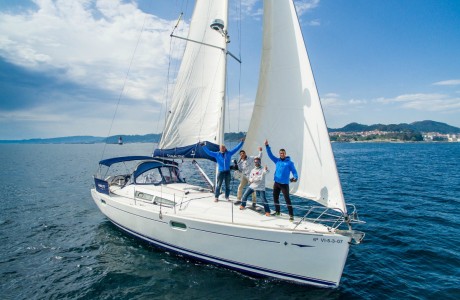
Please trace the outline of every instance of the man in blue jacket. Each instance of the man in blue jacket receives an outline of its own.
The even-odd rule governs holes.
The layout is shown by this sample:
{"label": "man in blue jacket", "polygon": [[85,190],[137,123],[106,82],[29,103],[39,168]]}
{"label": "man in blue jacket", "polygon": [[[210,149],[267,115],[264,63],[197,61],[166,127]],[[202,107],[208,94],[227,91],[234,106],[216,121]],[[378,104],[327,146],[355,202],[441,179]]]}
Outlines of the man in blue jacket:
{"label": "man in blue jacket", "polygon": [[244,137],[239,144],[231,150],[226,149],[225,145],[220,145],[220,152],[215,152],[211,151],[205,146],[202,148],[208,155],[213,157],[216,159],[218,166],[217,184],[215,190],[215,202],[218,202],[218,199],[222,185],[222,184],[225,179],[225,196],[226,200],[229,200],[230,190],[230,181],[231,177],[230,168],[232,155],[233,155],[242,147],[244,142]]}
{"label": "man in blue jacket", "polygon": [[[280,211],[279,198],[280,192],[282,192],[287,206],[290,217],[290,221],[294,221],[294,215],[289,194],[289,182],[296,182],[298,179],[298,175],[293,162],[291,161],[289,156],[286,156],[286,152],[285,149],[280,149],[279,152],[280,157],[278,158],[273,155],[270,147],[267,140],[265,140],[265,144],[268,156],[275,163],[276,167],[274,175],[273,197],[275,204],[275,215],[280,215]],[[290,180],[290,173],[294,176]]]}

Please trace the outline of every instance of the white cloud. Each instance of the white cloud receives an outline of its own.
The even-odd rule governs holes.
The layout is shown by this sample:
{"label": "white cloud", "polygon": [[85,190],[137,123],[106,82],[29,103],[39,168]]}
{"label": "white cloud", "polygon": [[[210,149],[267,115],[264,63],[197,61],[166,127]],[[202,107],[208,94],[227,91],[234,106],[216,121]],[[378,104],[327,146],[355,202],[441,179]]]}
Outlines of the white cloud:
{"label": "white cloud", "polygon": [[351,99],[347,102],[351,105],[359,105],[366,104],[367,102],[367,100],[353,99]]}
{"label": "white cloud", "polygon": [[[305,13],[308,11],[312,10],[317,7],[318,7],[320,0],[296,0],[295,3],[296,10],[299,17],[300,17]],[[316,20],[317,24],[318,23],[320,22]]]}
{"label": "white cloud", "polygon": [[324,97],[329,97],[338,98],[339,96],[339,94],[335,93],[328,93],[323,96]]}
{"label": "white cloud", "polygon": [[[332,127],[340,127],[352,121],[365,124],[401,122],[407,122],[428,119],[438,120],[442,119],[451,124],[456,124],[460,110],[460,97],[444,94],[438,94],[434,93],[430,94],[421,93],[407,94],[400,95],[392,98],[384,97],[373,99],[344,99],[338,94],[332,93],[322,95],[321,101],[328,124]],[[410,116],[407,115],[410,111]]]}
{"label": "white cloud", "polygon": [[[30,10],[17,14],[0,13],[0,56],[11,63],[33,71],[59,74],[59,79],[94,88],[112,91],[118,93],[121,89],[135,49],[136,53],[132,62],[129,78],[127,96],[140,100],[152,99],[152,95],[161,95],[166,81],[165,76],[167,69],[169,50],[169,33],[176,21],[161,19],[143,12],[133,3],[111,0],[35,0],[37,10]],[[149,49],[144,46],[136,47],[142,27],[144,27],[139,45],[149,45]]]}
{"label": "white cloud", "polygon": [[255,9],[256,3],[257,5],[258,0],[242,0],[241,3],[241,11],[242,15],[254,16],[255,15],[260,15],[260,9]]}
{"label": "white cloud", "polygon": [[433,83],[433,85],[437,85],[448,86],[460,85],[460,79],[452,79],[454,80],[449,80],[441,81]]}
{"label": "white cloud", "polygon": [[322,96],[320,97],[323,107],[333,108],[334,107],[339,107],[345,105],[345,101],[341,100],[339,95],[334,93],[329,93]]}
{"label": "white cloud", "polygon": [[[261,17],[263,13],[263,8],[261,8],[261,2],[263,1],[257,0],[241,0],[241,13],[242,17],[246,17],[244,16],[255,18]],[[299,18],[307,12],[312,10],[319,6],[320,0],[295,0],[295,5],[296,11],[299,17]],[[312,26],[316,26],[320,25],[319,20],[313,20],[307,23]],[[238,18],[236,10],[235,8],[232,12],[235,18]]]}
{"label": "white cloud", "polygon": [[307,23],[309,26],[320,26],[321,24],[319,20],[317,19],[313,20],[312,20]]}
{"label": "white cloud", "polygon": [[[30,133],[33,132],[35,137],[47,138],[72,135],[87,135],[106,136],[110,129],[110,134],[145,134],[155,132],[162,132],[162,127],[154,120],[163,120],[159,116],[159,109],[152,103],[145,101],[132,106],[132,103],[121,103],[112,124],[107,119],[102,116],[106,115],[112,117],[115,111],[115,102],[110,105],[102,102],[89,102],[84,98],[78,96],[53,93],[53,97],[57,98],[61,101],[50,103],[39,103],[34,107],[30,107],[23,109],[17,109],[13,111],[4,111],[0,110],[0,135],[10,139],[27,138],[31,137]],[[12,135],[4,129],[9,126],[13,126],[22,128],[28,133],[20,132],[16,132]]]}
{"label": "white cloud", "polygon": [[328,93],[321,97],[321,102],[324,107],[328,109],[350,109],[348,110],[354,109],[354,107],[362,105],[367,104],[368,100],[353,99],[345,100],[341,98],[339,94],[333,93]]}
{"label": "white cloud", "polygon": [[401,105],[401,107],[408,109],[413,109],[423,111],[429,111],[444,112],[448,113],[460,111],[460,98],[456,97],[452,97],[448,95],[442,94],[427,94],[420,93],[416,94],[406,94],[402,95],[392,98],[379,98],[374,101],[385,104],[397,103]]}
{"label": "white cloud", "polygon": [[260,19],[263,13],[263,9],[261,7],[261,0],[242,0],[241,2],[235,1],[229,3],[229,17],[234,20],[245,19],[245,18]]}
{"label": "white cloud", "polygon": [[405,94],[392,98],[381,98],[375,99],[379,102],[384,103],[403,102],[422,101],[429,101],[441,98],[446,97],[445,95],[441,94],[427,94],[419,93],[417,94]]}
{"label": "white cloud", "polygon": [[321,97],[321,101],[324,112],[328,119],[333,119],[339,116],[343,116],[352,115],[355,111],[360,109],[362,105],[368,102],[364,100],[357,100],[353,99],[347,100],[342,99],[340,95],[335,93],[328,93]]}
{"label": "white cloud", "polygon": [[4,112],[0,111],[0,122],[6,123],[7,122],[12,122],[13,120],[16,122],[61,122],[67,119],[62,115],[50,113],[48,110],[41,108],[32,108],[34,109],[11,111],[13,112]]}

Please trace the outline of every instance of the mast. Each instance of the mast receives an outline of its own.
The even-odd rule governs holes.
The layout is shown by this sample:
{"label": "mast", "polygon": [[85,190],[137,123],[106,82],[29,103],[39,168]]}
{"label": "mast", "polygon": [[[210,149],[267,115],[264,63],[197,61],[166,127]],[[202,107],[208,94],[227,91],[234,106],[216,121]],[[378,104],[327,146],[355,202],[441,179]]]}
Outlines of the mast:
{"label": "mast", "polygon": [[[222,98],[220,99],[221,111],[221,117],[219,120],[218,128],[217,143],[220,145],[224,143],[225,123],[225,108],[226,92],[227,70],[227,52],[226,47],[229,41],[228,33],[225,26],[228,25],[221,20],[217,19],[212,22],[211,27],[219,33],[225,41],[225,48],[221,48],[224,53],[224,60],[222,72],[219,77],[223,78],[222,85]],[[226,19],[228,20],[228,9]],[[225,1],[227,5],[229,1]]]}
{"label": "mast", "polygon": [[[224,144],[225,128],[225,114],[226,110],[225,109],[226,91],[227,71],[227,52],[226,47],[229,41],[228,33],[226,29],[227,24],[219,22],[223,20],[215,20],[210,26],[221,34],[223,39],[225,39],[225,48],[224,62],[221,75],[224,79],[222,83],[222,88],[223,92],[222,97],[220,100],[221,104],[221,117],[219,120],[217,140],[217,144],[220,145]],[[218,166],[216,163],[215,179],[215,183],[214,187],[217,188],[218,172]],[[228,8],[226,17],[225,15],[226,20],[228,20]],[[229,6],[228,5],[228,1],[225,1],[225,5]]]}

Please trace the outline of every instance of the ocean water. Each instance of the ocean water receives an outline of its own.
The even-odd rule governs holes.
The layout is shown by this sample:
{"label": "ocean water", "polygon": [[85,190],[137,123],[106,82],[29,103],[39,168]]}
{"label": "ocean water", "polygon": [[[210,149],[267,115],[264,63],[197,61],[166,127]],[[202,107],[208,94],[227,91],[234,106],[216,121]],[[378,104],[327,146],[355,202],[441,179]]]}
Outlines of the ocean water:
{"label": "ocean water", "polygon": [[[91,197],[92,178],[102,154],[104,145],[0,145],[0,299],[460,299],[460,143],[414,144],[367,143],[341,144],[335,143],[333,147],[347,202],[357,205],[360,218],[368,223],[355,228],[367,232],[362,244],[351,247],[340,287],[333,290],[310,287],[264,278],[254,278],[229,270],[201,263],[156,249],[125,234],[112,225],[98,210]],[[104,158],[114,155],[149,154],[153,146],[145,144],[107,145]]]}

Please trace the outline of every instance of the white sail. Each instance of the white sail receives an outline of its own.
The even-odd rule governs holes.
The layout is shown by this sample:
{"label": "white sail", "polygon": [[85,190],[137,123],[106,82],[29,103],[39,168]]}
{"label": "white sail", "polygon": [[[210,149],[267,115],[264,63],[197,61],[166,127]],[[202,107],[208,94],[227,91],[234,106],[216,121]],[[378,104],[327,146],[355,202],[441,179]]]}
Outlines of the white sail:
{"label": "white sail", "polygon": [[221,142],[222,134],[221,129],[223,122],[224,112],[226,53],[226,38],[220,33],[210,27],[214,20],[219,19],[227,26],[228,5],[227,1],[214,0],[197,0],[191,21],[188,39],[184,54],[173,93],[172,103],[167,116],[165,128],[159,145],[159,149],[167,149],[195,144],[200,141]]}
{"label": "white sail", "polygon": [[[264,0],[263,37],[263,48],[258,89],[252,117],[248,131],[245,148],[248,153],[252,153],[268,139],[274,155],[278,156],[279,149],[284,148],[294,163],[299,174],[299,182],[290,185],[291,193],[301,197],[312,199],[330,208],[337,208],[346,212],[345,204],[342,191],[323,113],[302,34],[293,2],[285,0]],[[267,157],[262,164],[266,164],[270,167],[274,167]],[[267,186],[272,185],[273,177],[266,177],[271,179]]]}

